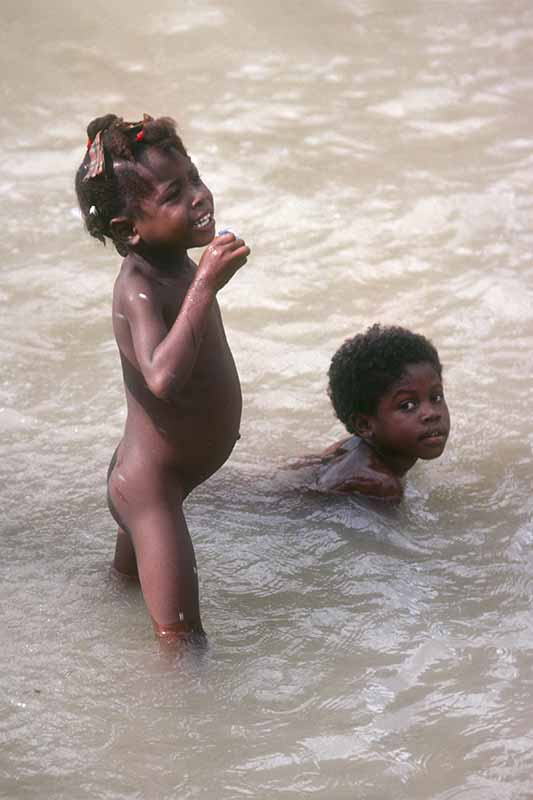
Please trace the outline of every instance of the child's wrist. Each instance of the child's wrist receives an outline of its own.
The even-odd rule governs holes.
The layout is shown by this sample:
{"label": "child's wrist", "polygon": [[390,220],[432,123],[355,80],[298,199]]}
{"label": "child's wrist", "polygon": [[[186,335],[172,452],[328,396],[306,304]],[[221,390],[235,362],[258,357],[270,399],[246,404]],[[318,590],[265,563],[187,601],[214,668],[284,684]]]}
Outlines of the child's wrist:
{"label": "child's wrist", "polygon": [[191,287],[194,291],[200,294],[206,294],[210,295],[212,300],[216,296],[218,289],[216,282],[213,277],[207,273],[199,269]]}

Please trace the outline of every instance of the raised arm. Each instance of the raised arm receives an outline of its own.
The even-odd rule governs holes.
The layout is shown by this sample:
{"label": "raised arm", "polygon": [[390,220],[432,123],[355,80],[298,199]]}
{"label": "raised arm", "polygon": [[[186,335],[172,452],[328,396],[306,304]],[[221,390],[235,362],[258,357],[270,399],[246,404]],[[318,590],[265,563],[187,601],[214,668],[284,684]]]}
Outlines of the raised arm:
{"label": "raised arm", "polygon": [[168,399],[186,384],[196,361],[211,309],[217,293],[246,261],[250,251],[243,241],[230,233],[216,238],[205,251],[201,259],[194,278],[187,292],[175,321],[169,331],[166,325],[159,305],[150,298],[150,289],[145,287],[140,291],[138,286],[129,287],[126,303],[126,315],[129,321],[135,355],[142,373],[151,392],[161,399]]}

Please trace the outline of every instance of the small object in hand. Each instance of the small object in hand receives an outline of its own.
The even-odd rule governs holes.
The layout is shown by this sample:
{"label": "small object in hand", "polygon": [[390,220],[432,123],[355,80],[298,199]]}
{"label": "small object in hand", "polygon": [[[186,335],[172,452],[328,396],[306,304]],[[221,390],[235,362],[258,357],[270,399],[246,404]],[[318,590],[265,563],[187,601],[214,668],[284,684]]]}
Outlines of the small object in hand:
{"label": "small object in hand", "polygon": [[227,227],[220,230],[217,235],[221,236],[228,233],[232,233],[236,238],[236,239],[240,238],[238,234],[233,230]]}

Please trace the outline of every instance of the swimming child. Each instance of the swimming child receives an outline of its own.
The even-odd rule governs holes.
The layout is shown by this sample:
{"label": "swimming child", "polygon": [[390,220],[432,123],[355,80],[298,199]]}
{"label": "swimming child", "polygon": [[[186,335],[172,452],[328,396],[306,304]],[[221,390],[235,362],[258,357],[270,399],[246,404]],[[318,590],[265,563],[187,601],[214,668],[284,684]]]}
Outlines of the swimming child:
{"label": "swimming child", "polygon": [[438,457],[443,453],[450,430],[450,420],[442,383],[442,368],[436,348],[425,337],[400,327],[385,327],[375,324],[365,332],[345,341],[333,357],[329,370],[329,395],[336,414],[352,436],[331,446],[320,455],[317,479],[313,487],[322,492],[343,494],[357,492],[373,497],[399,500],[403,493],[401,479],[418,459],[430,460]]}
{"label": "swimming child", "polygon": [[[157,636],[166,643],[194,634],[204,635],[200,615],[196,559],[182,507],[188,493],[214,473],[228,458],[239,436],[242,402],[238,375],[225,335],[216,294],[246,262],[250,249],[230,231],[215,237],[214,199],[190,158],[170,118],[153,119],[146,114],[140,123],[127,123],[111,113],[89,123],[87,152],[75,178],[79,203],[88,232],[104,243],[108,237],[124,259],[113,290],[113,327],[121,361],[127,406],[124,434],[112,458],[108,474],[108,504],[119,527],[114,562],[117,572],[139,577],[143,596]],[[188,256],[187,249],[206,246],[197,267]]]}

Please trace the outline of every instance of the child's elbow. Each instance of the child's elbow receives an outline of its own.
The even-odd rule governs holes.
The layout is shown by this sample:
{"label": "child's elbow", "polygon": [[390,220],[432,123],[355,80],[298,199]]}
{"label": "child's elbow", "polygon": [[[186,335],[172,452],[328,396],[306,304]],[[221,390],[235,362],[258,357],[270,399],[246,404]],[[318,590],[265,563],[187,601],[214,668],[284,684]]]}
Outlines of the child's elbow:
{"label": "child's elbow", "polygon": [[156,398],[165,401],[171,400],[176,391],[176,377],[173,373],[163,372],[162,371],[153,373],[146,377],[146,383],[149,390]]}

